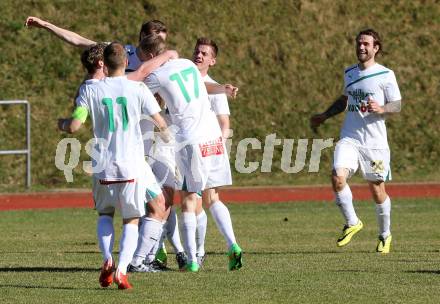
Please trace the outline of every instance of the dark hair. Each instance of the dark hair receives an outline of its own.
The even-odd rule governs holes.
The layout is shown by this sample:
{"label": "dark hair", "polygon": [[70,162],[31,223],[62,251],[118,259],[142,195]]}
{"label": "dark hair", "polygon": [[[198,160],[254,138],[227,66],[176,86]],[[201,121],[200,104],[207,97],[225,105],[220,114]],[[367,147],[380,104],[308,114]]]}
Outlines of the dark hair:
{"label": "dark hair", "polygon": [[196,48],[200,45],[206,45],[210,46],[213,52],[213,57],[216,58],[219,50],[217,44],[212,40],[208,38],[204,37],[200,37],[199,39],[198,37],[196,44],[195,48]]}
{"label": "dark hair", "polygon": [[379,47],[379,49],[377,53],[375,54],[383,53],[383,49],[381,37],[380,37],[379,33],[374,30],[370,28],[368,29],[367,29],[360,31],[356,37],[356,41],[361,37],[359,36],[365,35],[372,36],[373,38],[374,44],[373,44],[374,46],[378,45]]}
{"label": "dark hair", "polygon": [[158,20],[150,20],[150,21],[143,23],[140,30],[139,37],[139,42],[141,39],[142,34],[147,35],[154,34],[152,33],[158,34],[161,32],[167,33],[167,29],[165,24],[162,22]]}
{"label": "dark hair", "polygon": [[104,50],[104,63],[107,67],[108,69],[113,71],[118,69],[122,67],[124,67],[126,59],[126,51],[124,47],[121,43],[117,42],[113,42],[107,46]]}
{"label": "dark hair", "polygon": [[81,56],[81,60],[82,64],[87,70],[90,74],[95,72],[98,66],[98,62],[99,60],[103,61],[103,55],[106,44],[104,43],[98,43],[94,45],[93,45],[82,52]]}
{"label": "dark hair", "polygon": [[162,37],[156,34],[150,34],[142,39],[140,42],[139,46],[143,53],[147,55],[151,53],[155,56],[156,56],[162,53],[166,50],[166,46],[165,42]]}

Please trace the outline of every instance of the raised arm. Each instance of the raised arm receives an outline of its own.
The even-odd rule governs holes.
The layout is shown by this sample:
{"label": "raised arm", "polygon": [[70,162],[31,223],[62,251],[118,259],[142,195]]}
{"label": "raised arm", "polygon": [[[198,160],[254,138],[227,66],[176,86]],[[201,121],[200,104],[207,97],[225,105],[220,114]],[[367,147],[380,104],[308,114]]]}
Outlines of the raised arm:
{"label": "raised arm", "polygon": [[238,87],[236,87],[230,84],[221,85],[216,83],[205,82],[205,84],[208,94],[225,94],[229,97],[234,98],[237,96],[238,91]]}
{"label": "raised arm", "polygon": [[315,129],[321,125],[325,120],[338,114],[344,112],[347,106],[348,97],[344,95],[342,95],[337,99],[333,102],[333,103],[325,112],[318,114],[313,115],[310,120],[310,124],[313,130],[314,129]]}
{"label": "raised arm", "polygon": [[96,42],[81,36],[78,34],[73,32],[56,26],[48,22],[37,17],[30,16],[26,19],[25,26],[30,27],[36,27],[45,29],[53,34],[57,37],[72,45],[76,47],[86,48],[92,45],[96,44]]}
{"label": "raised arm", "polygon": [[136,81],[142,81],[153,71],[169,60],[172,59],[177,59],[179,56],[177,52],[177,51],[172,50],[168,50],[163,53],[153,58],[142,63],[142,64],[136,71],[128,73],[127,76],[128,79]]}

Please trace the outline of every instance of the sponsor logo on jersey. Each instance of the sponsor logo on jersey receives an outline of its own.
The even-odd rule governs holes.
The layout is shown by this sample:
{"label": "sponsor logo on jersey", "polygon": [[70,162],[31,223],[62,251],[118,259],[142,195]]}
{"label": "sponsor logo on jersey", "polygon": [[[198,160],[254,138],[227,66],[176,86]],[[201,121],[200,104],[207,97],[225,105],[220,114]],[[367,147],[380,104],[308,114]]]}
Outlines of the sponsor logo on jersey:
{"label": "sponsor logo on jersey", "polygon": [[361,89],[357,89],[352,91],[348,91],[348,93],[352,98],[355,102],[355,104],[348,104],[348,111],[351,112],[361,112],[363,113],[368,111],[367,102],[366,100],[368,96],[372,96],[375,94],[371,92],[365,92]]}

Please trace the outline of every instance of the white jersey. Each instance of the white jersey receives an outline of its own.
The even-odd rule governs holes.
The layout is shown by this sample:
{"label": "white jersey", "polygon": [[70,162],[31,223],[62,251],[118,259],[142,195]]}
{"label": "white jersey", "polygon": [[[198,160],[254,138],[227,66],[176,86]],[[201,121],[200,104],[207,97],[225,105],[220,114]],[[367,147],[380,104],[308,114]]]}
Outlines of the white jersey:
{"label": "white jersey", "polygon": [[[211,104],[211,108],[217,116],[218,115],[230,115],[229,105],[228,104],[228,100],[226,94],[209,94],[209,99]],[[204,83],[205,82],[212,83],[216,83],[217,85],[217,82],[212,79],[209,75],[205,75],[203,78]]]}
{"label": "white jersey", "polygon": [[341,139],[346,138],[353,139],[355,144],[358,144],[366,148],[379,149],[388,149],[387,135],[384,116],[368,112],[367,107],[368,96],[370,96],[382,106],[389,102],[401,100],[399,88],[393,71],[377,63],[376,64],[364,70],[360,70],[357,64],[345,70],[344,85],[344,90],[343,94],[348,97],[348,105],[344,123],[340,135]]}
{"label": "white jersey", "polygon": [[86,79],[80,86],[78,92],[78,96],[85,90],[86,90],[87,87],[100,81],[99,79],[92,78],[90,79]]}
{"label": "white jersey", "polygon": [[96,151],[92,157],[92,163],[95,177],[101,180],[109,180],[114,181],[134,179],[143,174],[139,164],[144,162],[144,152],[141,132],[139,122],[141,114],[152,115],[158,113],[160,109],[153,95],[143,83],[129,80],[124,76],[108,77],[94,84],[87,86],[76,99],[76,106],[86,107],[92,119],[94,137],[99,141],[95,146]]}
{"label": "white jersey", "polygon": [[159,93],[165,102],[170,113],[171,119],[177,130],[175,138],[178,143],[184,142],[191,144],[199,143],[221,137],[221,131],[214,113],[211,109],[206,88],[199,71],[192,61],[185,59],[178,59],[169,61],[154,71],[147,77],[145,81],[147,85],[153,93]]}
{"label": "white jersey", "polygon": [[[147,155],[151,156],[151,151],[153,147],[154,137],[154,123],[147,117],[142,117],[140,125],[143,137],[144,149],[144,155]],[[126,55],[127,53],[128,64],[125,70],[126,74],[127,73],[135,71],[139,68],[142,63],[136,52],[136,47],[132,45],[125,45]]]}

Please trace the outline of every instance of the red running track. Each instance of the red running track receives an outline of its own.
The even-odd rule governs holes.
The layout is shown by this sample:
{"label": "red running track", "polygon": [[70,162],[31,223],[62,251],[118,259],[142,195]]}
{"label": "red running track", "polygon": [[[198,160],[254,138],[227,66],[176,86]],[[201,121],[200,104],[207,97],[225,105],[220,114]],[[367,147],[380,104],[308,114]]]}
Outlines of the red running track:
{"label": "red running track", "polygon": [[[221,190],[222,201],[229,203],[271,203],[293,201],[333,201],[333,194],[330,186],[304,186],[286,187],[237,187],[225,188]],[[7,194],[0,195],[0,210],[39,209],[68,208],[94,208],[93,199],[90,191],[77,191],[71,192],[61,191],[58,192]],[[387,184],[387,191],[391,198],[440,198],[440,184],[427,184]],[[360,200],[367,200],[371,199],[370,193],[367,185],[350,185],[355,199]],[[178,202],[178,197],[175,197],[175,201]]]}

